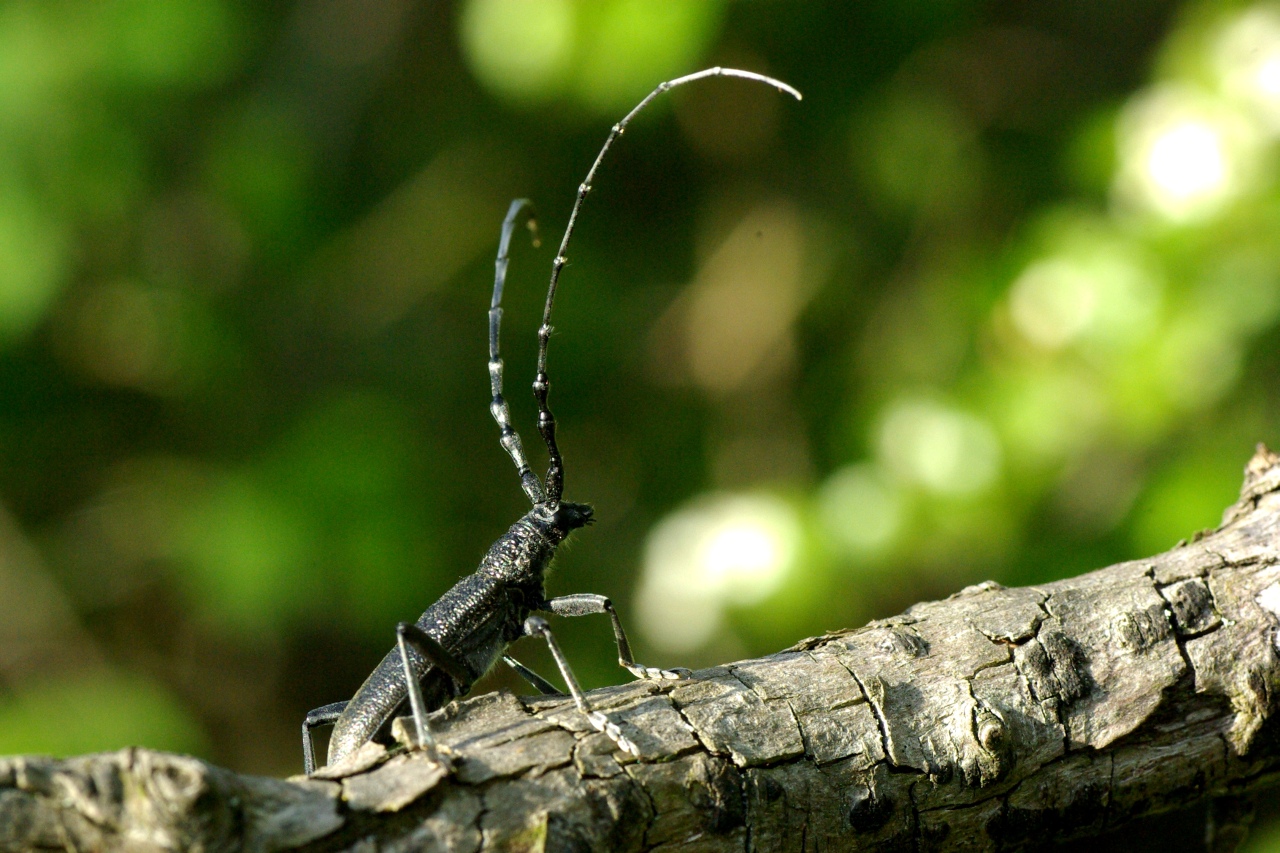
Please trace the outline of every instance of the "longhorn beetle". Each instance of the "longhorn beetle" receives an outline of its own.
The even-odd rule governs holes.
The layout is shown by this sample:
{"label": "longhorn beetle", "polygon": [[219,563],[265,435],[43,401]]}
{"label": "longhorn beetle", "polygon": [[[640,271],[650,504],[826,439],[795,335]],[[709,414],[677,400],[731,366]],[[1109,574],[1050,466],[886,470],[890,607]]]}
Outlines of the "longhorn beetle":
{"label": "longhorn beetle", "polygon": [[[499,355],[501,301],[508,265],[510,239],[522,212],[531,206],[525,198],[513,201],[503,223],[495,266],[495,282],[489,315],[489,370],[492,395],[491,412],[500,429],[500,443],[512,459],[532,508],[491,546],[475,573],[461,579],[413,623],[401,622],[397,627],[397,647],[389,652],[349,701],[330,704],[307,713],[302,726],[305,771],[309,774],[315,769],[311,728],[333,723],[327,761],[334,764],[370,740],[387,738],[392,719],[410,706],[418,747],[439,758],[425,715],[464,694],[499,658],[543,693],[558,693],[556,687],[505,653],[507,646],[524,635],[544,638],[579,711],[623,750],[635,754],[636,748],[602,712],[592,710],[541,612],[567,616],[607,614],[611,619],[621,665],[637,678],[677,679],[691,675],[687,669],[656,669],[635,663],[623,626],[609,598],[591,593],[546,598],[543,579],[558,545],[574,530],[591,523],[594,512],[589,505],[563,501],[564,466],[556,441],[556,421],[548,406],[547,350],[551,332],[550,317],[559,277],[567,261],[566,251],[579,214],[603,158],[633,118],[657,96],[670,89],[709,77],[728,76],[769,85],[800,100],[801,93],[783,82],[753,72],[716,67],[661,83],[612,128],[578,192],[553,266],[538,337],[537,371],[533,386],[538,414],[538,429],[547,449],[550,464],[543,482],[531,470],[503,394],[503,362]],[[538,244],[532,211],[527,220]]]}

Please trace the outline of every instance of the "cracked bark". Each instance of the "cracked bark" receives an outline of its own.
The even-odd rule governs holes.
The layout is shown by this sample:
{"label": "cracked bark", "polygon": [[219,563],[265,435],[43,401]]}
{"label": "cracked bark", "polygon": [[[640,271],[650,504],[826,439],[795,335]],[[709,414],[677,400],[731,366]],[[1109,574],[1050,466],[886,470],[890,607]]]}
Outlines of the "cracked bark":
{"label": "cracked bark", "polygon": [[1261,447],[1248,466],[1240,500],[1225,512],[1223,527],[1163,554],[1043,586],[1011,590],[988,582],[863,628],[810,639],[776,655],[700,671],[688,682],[627,684],[589,694],[640,748],[638,759],[621,754],[564,699],[491,694],[459,702],[433,716],[441,740],[457,757],[449,772],[415,754],[372,744],[309,779],[276,780],[243,776],[189,758],[135,749],[57,761],[34,756],[0,760],[0,849],[275,850],[1014,850],[1104,832],[1143,817],[1213,800],[1214,849],[1227,849],[1248,823],[1247,794],[1280,780],[1280,740],[1273,717],[1280,674],[1280,458]]}

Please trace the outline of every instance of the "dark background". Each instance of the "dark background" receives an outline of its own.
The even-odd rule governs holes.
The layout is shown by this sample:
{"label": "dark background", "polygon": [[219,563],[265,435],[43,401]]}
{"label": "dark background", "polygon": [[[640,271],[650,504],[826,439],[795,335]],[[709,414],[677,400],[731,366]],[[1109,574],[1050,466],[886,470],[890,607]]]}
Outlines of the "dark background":
{"label": "dark background", "polygon": [[[544,466],[530,395],[537,314],[574,193],[611,125],[658,82],[718,63],[776,75],[805,93],[801,103],[740,80],[708,80],[663,96],[637,119],[606,160],[583,213],[557,301],[550,365],[570,499],[594,503],[599,521],[561,550],[550,592],[603,592],[618,601],[645,664],[698,666],[770,651],[830,628],[854,626],[984,579],[1032,584],[1162,550],[1219,520],[1256,441],[1277,441],[1276,351],[1280,285],[1275,137],[1280,130],[1280,11],[1235,3],[717,2],[318,2],[259,4],[221,0],[32,1],[0,5],[0,752],[71,753],[133,744],[187,751],[242,770],[281,774],[300,770],[299,722],[307,709],[349,696],[392,643],[395,622],[416,618],[528,507],[487,410],[486,318],[499,225],[511,197],[537,203],[544,246],[515,240],[504,327],[508,398],[537,468]],[[554,625],[588,686],[621,681],[606,619]],[[520,657],[550,673],[545,653],[530,643]],[[519,685],[495,673],[481,689]]]}

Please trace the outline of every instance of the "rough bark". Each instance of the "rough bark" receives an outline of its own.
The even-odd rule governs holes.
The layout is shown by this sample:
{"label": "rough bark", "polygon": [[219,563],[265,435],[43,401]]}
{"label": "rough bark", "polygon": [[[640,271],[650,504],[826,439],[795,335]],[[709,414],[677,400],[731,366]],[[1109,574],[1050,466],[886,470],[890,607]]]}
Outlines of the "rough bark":
{"label": "rough bark", "polygon": [[0,761],[0,849],[261,850],[1006,850],[1099,833],[1142,817],[1213,799],[1223,844],[1238,827],[1239,796],[1279,780],[1280,752],[1273,715],[1280,669],[1276,643],[1280,611],[1280,458],[1261,447],[1247,467],[1241,499],[1226,511],[1222,527],[1163,554],[1043,586],[1009,589],[988,582],[858,629],[806,640],[779,654],[700,671],[683,683],[634,683],[589,694],[640,748],[638,759],[620,753],[563,698],[522,699],[500,692],[460,702],[434,715],[434,725],[456,759],[448,771],[417,753],[371,745],[309,779],[276,780],[241,776],[194,759],[137,749],[65,760],[22,757]]}

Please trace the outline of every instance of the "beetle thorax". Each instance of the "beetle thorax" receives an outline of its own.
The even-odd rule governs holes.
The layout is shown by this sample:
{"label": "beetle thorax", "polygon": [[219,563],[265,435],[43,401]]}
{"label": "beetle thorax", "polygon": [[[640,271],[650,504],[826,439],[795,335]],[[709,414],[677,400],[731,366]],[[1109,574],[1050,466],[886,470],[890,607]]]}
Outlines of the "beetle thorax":
{"label": "beetle thorax", "polygon": [[591,522],[592,510],[587,505],[564,502],[552,503],[538,503],[492,545],[479,567],[479,571],[518,585],[540,584],[558,545],[575,529]]}

